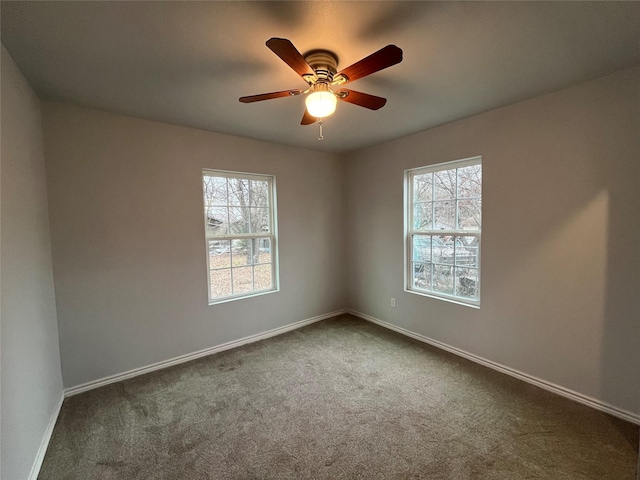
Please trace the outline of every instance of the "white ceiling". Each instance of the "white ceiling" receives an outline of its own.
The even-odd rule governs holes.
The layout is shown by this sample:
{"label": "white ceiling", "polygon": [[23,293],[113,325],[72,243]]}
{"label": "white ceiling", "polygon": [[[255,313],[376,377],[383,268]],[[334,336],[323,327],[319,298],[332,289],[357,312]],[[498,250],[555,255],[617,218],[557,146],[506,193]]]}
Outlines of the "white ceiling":
{"label": "white ceiling", "polygon": [[[634,2],[138,2],[25,2],[1,1],[2,41],[41,99],[77,104],[154,120],[324,151],[345,152],[391,140],[411,133],[592,79],[640,63],[640,3]],[[300,126],[305,101],[300,96],[247,104],[237,102],[240,96],[304,87],[305,83],[264,44],[271,37],[289,38],[301,53],[318,48],[334,50],[340,60],[340,70],[388,44],[395,44],[404,50],[404,60],[400,64],[349,84],[349,88],[388,98],[387,106],[375,112],[340,101],[336,113],[325,122],[325,140],[317,141],[318,126]]]}

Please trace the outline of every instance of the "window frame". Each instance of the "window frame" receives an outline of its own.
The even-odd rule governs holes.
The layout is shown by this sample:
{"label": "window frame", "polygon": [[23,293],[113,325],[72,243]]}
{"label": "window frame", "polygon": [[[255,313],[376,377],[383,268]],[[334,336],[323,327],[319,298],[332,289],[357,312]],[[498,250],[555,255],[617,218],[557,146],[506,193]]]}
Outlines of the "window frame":
{"label": "window frame", "polygon": [[[275,175],[263,174],[203,168],[201,173],[203,210],[203,220],[206,260],[207,284],[207,296],[209,305],[214,305],[231,301],[273,293],[279,291],[279,275],[277,221],[277,210],[276,179]],[[212,235],[208,229],[207,201],[206,203],[204,180],[205,176],[230,179],[228,178],[247,180],[264,181],[268,182],[268,216],[270,228],[268,232],[228,234],[222,235]],[[229,241],[230,249],[233,240],[242,240],[263,239],[268,238],[270,242],[271,288],[252,291],[212,298],[211,281],[211,275],[212,269],[210,263],[210,247],[209,242],[213,240],[220,241]],[[238,267],[233,265],[232,255],[230,259],[231,284],[233,289],[233,269]],[[227,191],[227,208],[229,208],[229,195]]]}
{"label": "window frame", "polygon": [[[443,230],[433,228],[424,230],[418,230],[414,228],[414,177],[418,175],[456,169],[476,165],[482,166],[482,155],[468,158],[419,167],[404,170],[404,291],[415,294],[480,309],[481,295],[481,279],[482,215],[479,230],[466,230],[458,228]],[[413,240],[416,235],[444,236],[464,236],[477,237],[477,299],[468,298],[455,295],[455,282],[453,286],[453,294],[450,294],[414,287],[414,257]],[[458,200],[463,198],[458,196],[456,180],[456,194],[452,200],[456,206],[455,222],[458,223]],[[454,250],[452,267],[455,275],[456,261],[455,251],[456,243],[454,238],[453,246]],[[482,184],[480,196],[480,210],[482,213]]]}

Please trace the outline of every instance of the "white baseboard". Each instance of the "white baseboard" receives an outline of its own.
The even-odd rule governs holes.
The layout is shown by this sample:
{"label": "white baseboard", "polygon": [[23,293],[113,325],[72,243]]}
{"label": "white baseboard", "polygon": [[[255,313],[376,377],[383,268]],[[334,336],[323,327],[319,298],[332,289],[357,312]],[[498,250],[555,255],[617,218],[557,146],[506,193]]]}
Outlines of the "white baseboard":
{"label": "white baseboard", "polygon": [[500,372],[511,376],[556,394],[630,422],[636,424],[640,425],[640,415],[618,408],[606,403],[571,390],[486,359],[416,333],[368,315],[351,309],[347,309],[347,313],[389,329],[444,350]]}
{"label": "white baseboard", "polygon": [[255,342],[301,328],[310,324],[346,313],[347,309],[342,309],[336,311],[310,318],[264,332],[191,353],[176,357],[149,365],[99,379],[76,386],[65,389],[64,396],[68,397],[97,388],[148,373],[166,368],[244,345]]}
{"label": "white baseboard", "polygon": [[64,394],[61,393],[52,413],[48,424],[46,428],[39,448],[28,478],[30,480],[37,480],[41,468],[56,422],[59,415],[64,398]]}

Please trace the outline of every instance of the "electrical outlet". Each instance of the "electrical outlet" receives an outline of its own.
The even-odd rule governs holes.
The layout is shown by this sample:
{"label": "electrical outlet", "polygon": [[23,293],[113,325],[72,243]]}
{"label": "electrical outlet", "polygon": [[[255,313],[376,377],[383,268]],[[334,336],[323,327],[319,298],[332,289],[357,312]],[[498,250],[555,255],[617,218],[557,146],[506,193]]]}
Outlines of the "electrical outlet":
{"label": "electrical outlet", "polygon": [[390,301],[391,307],[395,308],[396,306],[396,299],[392,297],[391,298],[391,303]]}

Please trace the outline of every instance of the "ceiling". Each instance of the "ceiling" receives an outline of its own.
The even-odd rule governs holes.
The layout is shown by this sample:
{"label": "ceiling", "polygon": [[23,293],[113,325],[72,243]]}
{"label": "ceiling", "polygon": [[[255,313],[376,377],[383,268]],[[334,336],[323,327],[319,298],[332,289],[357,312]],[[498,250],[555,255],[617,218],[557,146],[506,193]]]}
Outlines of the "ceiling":
{"label": "ceiling", "polygon": [[[640,63],[640,2],[240,2],[1,2],[1,38],[17,65],[42,99],[71,103],[143,118],[323,151],[348,152],[582,82]],[[339,56],[339,70],[391,43],[404,49],[404,62],[349,84],[349,88],[388,98],[387,106],[376,112],[340,101],[336,113],[325,121],[324,140],[318,141],[318,125],[300,126],[305,100],[300,96],[247,104],[238,103],[239,96],[306,87],[304,82],[264,44],[271,37],[289,38],[301,53],[318,48],[330,49]]]}

